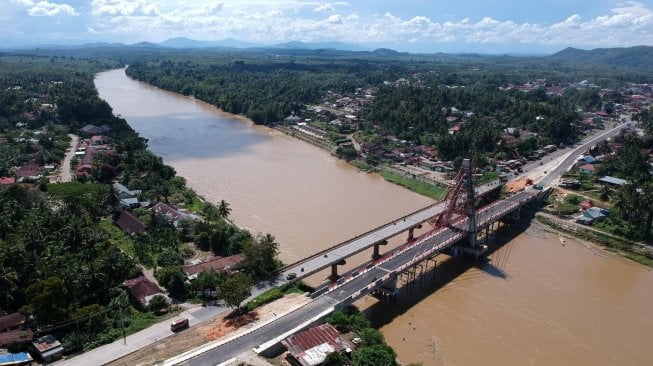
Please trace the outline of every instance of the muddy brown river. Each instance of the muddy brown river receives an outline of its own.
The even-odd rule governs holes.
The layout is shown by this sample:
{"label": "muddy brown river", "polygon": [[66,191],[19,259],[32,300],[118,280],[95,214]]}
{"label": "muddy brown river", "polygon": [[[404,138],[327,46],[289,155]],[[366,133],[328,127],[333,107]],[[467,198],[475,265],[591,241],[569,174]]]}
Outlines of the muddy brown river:
{"label": "muddy brown river", "polygon": [[[651,365],[649,353],[653,346],[653,273],[650,269],[582,242],[566,239],[564,245],[558,236],[544,231],[536,223],[524,232],[508,232],[501,235],[508,242],[494,253],[486,265],[468,268],[467,264],[448,260],[442,254],[436,285],[424,280],[421,290],[417,285],[401,290],[396,304],[381,304],[371,296],[358,302],[380,328],[402,363],[417,362],[430,365]],[[149,141],[149,148],[177,170],[200,195],[213,202],[223,199],[232,204],[232,218],[236,224],[254,232],[273,233],[280,244],[282,261],[292,262],[429,204],[431,200],[386,182],[378,176],[360,172],[320,149],[239,117],[227,114],[203,102],[157,89],[126,77],[122,69],[97,74],[95,82],[101,97],[138,132]]]}

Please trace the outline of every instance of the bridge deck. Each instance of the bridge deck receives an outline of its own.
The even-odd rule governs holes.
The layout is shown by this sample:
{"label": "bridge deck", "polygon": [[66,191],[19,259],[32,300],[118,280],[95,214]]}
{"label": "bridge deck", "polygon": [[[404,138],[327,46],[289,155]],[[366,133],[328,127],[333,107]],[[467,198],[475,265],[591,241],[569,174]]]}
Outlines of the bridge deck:
{"label": "bridge deck", "polygon": [[[465,232],[450,228],[440,228],[426,233],[421,236],[412,244],[407,243],[374,262],[370,262],[343,275],[342,279],[337,282],[327,284],[316,291],[323,295],[328,292],[328,296],[340,301],[353,300],[367,293],[384,282],[398,275],[407,268],[443,251],[466,236]],[[505,216],[517,208],[539,197],[544,192],[532,189],[527,189],[503,200],[496,202],[481,209],[477,212],[477,226],[481,228],[498,219]],[[456,228],[464,229],[469,225],[467,217],[462,217],[454,224]]]}
{"label": "bridge deck", "polygon": [[[367,249],[371,248],[374,244],[398,235],[442,213],[444,209],[444,202],[439,202],[417,211],[372,230],[366,233],[330,248],[284,268],[279,272],[278,281],[285,281],[287,275],[291,273],[295,273],[298,279],[305,277],[331,266],[331,265]],[[476,188],[476,195],[482,195],[499,187],[499,182],[489,184]]]}

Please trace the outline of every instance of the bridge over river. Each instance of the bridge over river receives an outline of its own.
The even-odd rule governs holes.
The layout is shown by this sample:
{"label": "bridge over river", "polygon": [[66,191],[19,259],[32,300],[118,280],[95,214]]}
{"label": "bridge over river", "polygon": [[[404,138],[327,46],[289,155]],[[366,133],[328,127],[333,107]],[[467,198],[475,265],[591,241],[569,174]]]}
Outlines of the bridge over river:
{"label": "bridge over river", "polygon": [[[413,266],[432,260],[438,254],[446,251],[454,255],[465,255],[482,256],[486,248],[476,242],[477,233],[510,215],[518,215],[523,206],[543,198],[551,189],[550,184],[573,164],[580,153],[595,144],[616,134],[621,126],[590,137],[570,152],[560,164],[539,180],[541,190],[533,187],[506,197],[476,211],[471,211],[468,202],[473,202],[476,197],[498,188],[498,183],[470,189],[472,179],[462,179],[458,182],[467,182],[465,202],[466,213],[450,217],[456,204],[452,197],[401,218],[284,268],[274,284],[278,285],[288,281],[288,277],[302,278],[331,266],[333,271],[330,281],[317,289],[312,295],[313,301],[304,306],[263,325],[240,337],[212,343],[165,361],[164,365],[215,365],[223,363],[254,346],[259,353],[279,346],[279,341],[301,329],[317,323],[320,318],[336,309],[343,307],[371,292],[392,294],[395,280]],[[342,260],[374,246],[370,261],[346,273],[336,274],[336,267]],[[405,231],[409,231],[408,239],[403,245],[383,255],[379,254],[379,246],[384,244],[387,239]],[[413,229],[427,222],[440,224],[419,237],[412,237]],[[468,243],[460,244],[464,239],[470,239]]]}
{"label": "bridge over river", "polygon": [[[298,274],[296,278],[309,275],[332,265],[334,271],[330,280],[311,294],[312,302],[261,327],[244,336],[225,342],[208,345],[166,361],[165,365],[215,365],[228,360],[240,351],[258,346],[261,352],[279,347],[280,340],[300,329],[307,327],[335,309],[342,309],[364,295],[374,292],[386,293],[392,296],[398,277],[407,270],[444,252],[457,256],[462,255],[483,256],[487,247],[475,240],[479,231],[510,215],[518,214],[521,207],[544,197],[549,191],[532,187],[499,200],[478,210],[474,206],[476,191],[472,184],[469,161],[464,161],[462,172],[457,179],[457,184],[451,189],[455,192],[444,201],[408,215],[344,243],[285,268],[281,275]],[[342,260],[371,247],[375,249],[371,260],[352,270],[339,275],[335,273],[335,268]],[[382,255],[377,250],[383,240],[409,230],[408,240],[402,245]],[[434,224],[434,228],[417,237],[413,237],[413,229],[426,222]],[[460,195],[466,212],[456,216],[453,211],[460,206],[457,202]],[[489,184],[479,191],[483,194],[497,187]]]}

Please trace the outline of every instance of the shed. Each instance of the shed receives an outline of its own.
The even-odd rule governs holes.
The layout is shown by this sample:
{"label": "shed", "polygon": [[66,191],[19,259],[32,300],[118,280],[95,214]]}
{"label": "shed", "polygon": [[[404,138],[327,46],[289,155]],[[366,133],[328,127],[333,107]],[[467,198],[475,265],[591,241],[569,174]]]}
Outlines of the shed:
{"label": "shed", "polygon": [[36,352],[36,358],[45,363],[50,363],[54,361],[58,360],[62,358],[64,349],[61,343],[55,338],[51,335],[45,335],[35,340],[32,345]]}
{"label": "shed", "polygon": [[32,358],[29,354],[25,352],[15,353],[4,353],[0,352],[0,366],[25,366],[32,365]]}
{"label": "shed", "polygon": [[609,185],[620,186],[627,185],[628,181],[622,179],[609,176],[605,176],[603,177],[598,179],[599,182],[609,184]]}

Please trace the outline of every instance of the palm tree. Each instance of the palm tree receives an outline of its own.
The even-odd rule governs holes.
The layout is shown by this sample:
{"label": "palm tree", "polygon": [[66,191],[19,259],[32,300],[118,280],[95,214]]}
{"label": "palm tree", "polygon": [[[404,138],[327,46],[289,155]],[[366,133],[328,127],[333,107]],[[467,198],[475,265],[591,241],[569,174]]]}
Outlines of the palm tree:
{"label": "palm tree", "polygon": [[219,201],[218,209],[218,213],[222,218],[227,219],[230,214],[232,210],[229,206],[231,205],[224,200]]}

